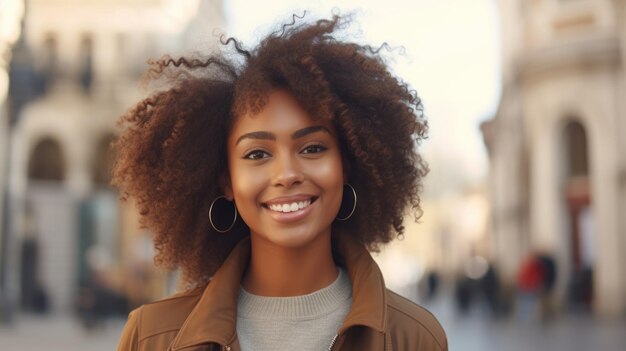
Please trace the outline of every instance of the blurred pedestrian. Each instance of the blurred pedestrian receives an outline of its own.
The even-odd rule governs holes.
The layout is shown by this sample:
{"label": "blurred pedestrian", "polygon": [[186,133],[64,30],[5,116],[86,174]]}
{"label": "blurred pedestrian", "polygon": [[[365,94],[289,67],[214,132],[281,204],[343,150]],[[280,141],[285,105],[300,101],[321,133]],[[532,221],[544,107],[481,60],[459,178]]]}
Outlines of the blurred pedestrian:
{"label": "blurred pedestrian", "polygon": [[440,280],[439,273],[435,270],[429,270],[425,275],[418,285],[419,289],[418,294],[424,297],[424,299],[428,301],[434,299],[438,292]]}
{"label": "blurred pedestrian", "polygon": [[25,211],[23,225],[23,237],[21,245],[21,272],[20,276],[21,280],[21,306],[24,311],[31,312],[37,314],[47,314],[50,310],[50,305],[48,293],[40,271],[41,255],[41,248],[38,231],[36,214],[31,203],[27,202],[25,206]]}
{"label": "blurred pedestrian", "polygon": [[548,253],[530,253],[522,263],[518,277],[518,285],[521,296],[521,299],[519,308],[524,319],[538,317],[544,321],[551,319],[554,315],[553,293],[557,278],[556,273],[556,264],[553,258]]}
{"label": "blurred pedestrian", "polygon": [[454,295],[456,303],[457,311],[462,315],[468,314],[471,306],[472,301],[474,297],[475,290],[473,280],[469,278],[463,274],[458,274],[455,284],[455,291]]}
{"label": "blurred pedestrian", "polygon": [[481,279],[480,286],[492,316],[499,317],[503,314],[501,294],[500,283],[496,270],[493,264],[490,263],[487,270],[485,274]]}
{"label": "blurred pedestrian", "polygon": [[543,270],[543,274],[540,302],[540,306],[541,320],[546,321],[550,320],[555,317],[554,293],[557,277],[556,263],[552,255],[545,253],[539,253],[537,258],[541,265]]}
{"label": "blurred pedestrian", "polygon": [[112,317],[122,316],[127,314],[129,309],[129,303],[127,298],[116,289],[109,276],[112,262],[109,254],[105,247],[97,245],[93,245],[87,249],[87,264],[88,278],[85,285],[80,287],[77,298],[76,307],[83,323],[84,328],[91,329],[103,326],[106,321]]}
{"label": "blurred pedestrian", "polygon": [[530,320],[535,317],[537,310],[545,272],[543,266],[537,257],[534,253],[528,255],[522,262],[518,275],[518,287],[520,296],[518,304],[518,309],[520,316],[523,320]]}

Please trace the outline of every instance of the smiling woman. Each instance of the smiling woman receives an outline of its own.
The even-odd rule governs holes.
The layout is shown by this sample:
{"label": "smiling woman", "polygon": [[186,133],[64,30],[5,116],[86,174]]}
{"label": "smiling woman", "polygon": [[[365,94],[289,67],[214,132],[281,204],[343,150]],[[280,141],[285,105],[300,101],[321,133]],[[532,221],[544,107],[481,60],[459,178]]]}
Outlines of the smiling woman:
{"label": "smiling woman", "polygon": [[172,85],[141,102],[121,119],[128,126],[117,143],[118,158],[113,178],[127,196],[137,197],[143,225],[155,231],[156,261],[167,268],[181,268],[188,289],[170,298],[140,307],[130,314],[118,350],[268,350],[287,349],[310,350],[447,350],[446,336],[435,318],[424,309],[386,289],[382,275],[369,253],[403,233],[402,219],[408,206],[420,217],[420,183],[427,170],[417,150],[427,126],[421,114],[421,102],[414,91],[389,73],[376,48],[338,41],[332,34],[350,22],[338,16],[312,24],[293,21],[265,38],[254,50],[246,50],[233,38],[223,41],[244,59],[240,65],[224,54],[203,58],[162,59],[155,62],[150,75],[172,78]]}

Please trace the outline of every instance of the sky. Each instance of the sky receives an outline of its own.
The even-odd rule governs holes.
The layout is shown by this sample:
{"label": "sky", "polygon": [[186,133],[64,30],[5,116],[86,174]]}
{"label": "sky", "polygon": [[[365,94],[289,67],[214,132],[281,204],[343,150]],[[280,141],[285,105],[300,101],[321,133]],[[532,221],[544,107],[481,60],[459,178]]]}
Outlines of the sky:
{"label": "sky", "polygon": [[356,24],[347,31],[356,34],[354,41],[375,46],[387,41],[393,47],[404,46],[405,56],[398,55],[399,51],[392,53],[391,69],[418,92],[423,101],[430,128],[429,139],[422,144],[425,157],[431,166],[430,183],[441,191],[459,191],[458,187],[476,184],[485,179],[488,162],[486,152],[479,129],[480,122],[494,117],[500,94],[500,68],[499,23],[495,0],[415,0],[411,1],[337,0],[333,1],[275,0],[268,7],[268,2],[239,0],[225,0],[225,10],[229,34],[239,38],[248,46],[254,45],[267,33],[278,28],[278,24],[290,19],[292,13],[300,14],[306,9],[308,19],[328,17],[335,11],[342,13],[356,12]]}

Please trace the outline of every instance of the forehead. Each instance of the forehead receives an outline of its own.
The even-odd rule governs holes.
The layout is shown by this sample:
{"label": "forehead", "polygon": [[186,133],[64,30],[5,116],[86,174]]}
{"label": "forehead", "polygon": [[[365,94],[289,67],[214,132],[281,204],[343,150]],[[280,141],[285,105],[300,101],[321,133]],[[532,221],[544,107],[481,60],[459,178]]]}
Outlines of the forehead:
{"label": "forehead", "polygon": [[283,90],[276,90],[268,93],[268,101],[262,110],[256,114],[247,113],[236,118],[229,139],[232,140],[242,134],[257,131],[267,131],[279,135],[285,133],[289,134],[295,131],[309,126],[316,125],[325,126],[335,136],[335,130],[331,121],[323,118],[314,118],[302,107],[294,96],[288,92]]}

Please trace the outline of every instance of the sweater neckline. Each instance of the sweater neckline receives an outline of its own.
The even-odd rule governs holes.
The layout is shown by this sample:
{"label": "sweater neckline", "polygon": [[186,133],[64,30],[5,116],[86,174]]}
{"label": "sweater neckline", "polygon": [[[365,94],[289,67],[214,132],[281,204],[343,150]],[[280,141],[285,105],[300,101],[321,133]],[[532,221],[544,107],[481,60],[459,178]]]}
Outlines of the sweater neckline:
{"label": "sweater neckline", "polygon": [[352,292],[352,288],[350,280],[346,272],[340,267],[338,267],[339,274],[333,283],[326,287],[311,293],[299,296],[281,297],[271,297],[256,295],[248,292],[242,287],[240,287],[238,299],[237,314],[238,318],[258,320],[297,319],[309,319],[327,315],[335,311],[351,299]]}

